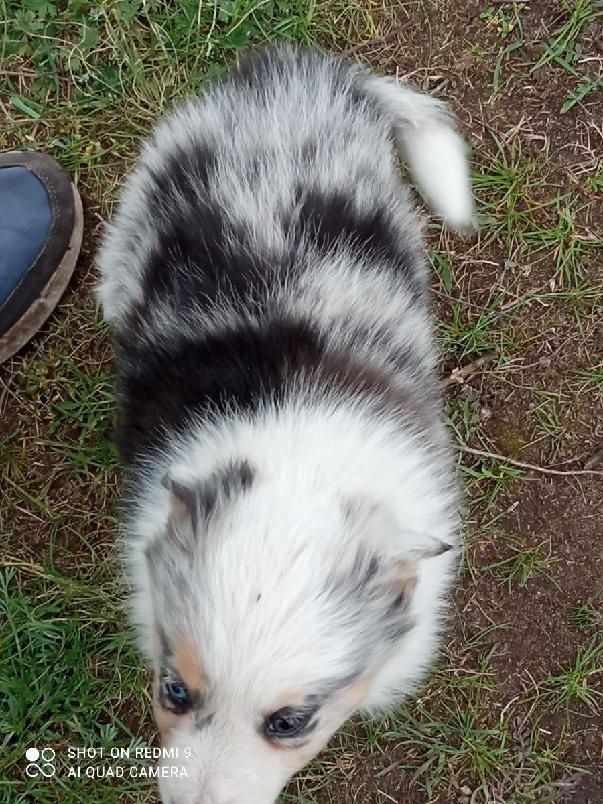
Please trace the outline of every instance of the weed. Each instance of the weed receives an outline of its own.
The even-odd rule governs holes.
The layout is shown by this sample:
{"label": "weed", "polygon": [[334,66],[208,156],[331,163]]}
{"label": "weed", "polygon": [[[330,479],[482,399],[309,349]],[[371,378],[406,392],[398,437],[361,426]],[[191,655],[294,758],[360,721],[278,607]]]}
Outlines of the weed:
{"label": "weed", "polygon": [[23,476],[24,469],[24,450],[22,442],[20,440],[22,434],[16,430],[0,438],[0,469],[5,477],[16,480]]}
{"label": "weed", "polygon": [[560,109],[561,114],[564,114],[571,110],[576,104],[581,102],[587,98],[591,93],[603,90],[603,80],[597,77],[589,76],[587,78],[579,82],[573,91],[567,96]]}
{"label": "weed", "polygon": [[556,458],[560,449],[565,432],[559,401],[557,400],[548,400],[538,405],[532,412],[535,422],[535,427],[536,431],[540,436],[549,440],[552,445],[552,459]]}
{"label": "weed", "polygon": [[553,701],[553,705],[558,709],[562,708],[569,709],[570,705],[578,703],[584,704],[594,713],[599,712],[602,694],[593,684],[597,676],[603,673],[601,659],[603,652],[603,640],[600,634],[596,634],[587,644],[579,649],[572,665],[555,675],[549,675],[544,683],[543,688]]}
{"label": "weed", "polygon": [[555,30],[547,43],[543,54],[531,69],[531,73],[550,63],[554,63],[573,75],[577,75],[574,64],[580,56],[581,50],[578,40],[583,30],[588,23],[602,16],[603,12],[597,10],[597,3],[592,0],[563,0],[562,4],[569,17]]}
{"label": "weed", "polygon": [[580,393],[593,388],[599,398],[603,399],[603,362],[588,369],[574,369],[571,374],[580,381]]}
{"label": "weed", "polygon": [[539,172],[539,165],[523,155],[521,143],[517,138],[507,145],[494,135],[495,154],[491,155],[480,171],[473,174],[473,183],[479,205],[478,210],[481,223],[486,229],[485,244],[499,237],[505,237],[511,242],[529,225],[533,209],[536,205],[533,199],[535,191],[544,184],[545,180]]}
{"label": "weed", "polygon": [[550,541],[545,539],[533,547],[528,547],[516,540],[507,540],[506,543],[511,552],[509,557],[489,565],[486,569],[493,570],[503,570],[510,593],[515,582],[523,588],[533,576],[540,575],[546,578],[558,588],[558,584],[548,572],[549,568],[560,560],[552,555]]}
{"label": "weed", "polygon": [[593,175],[589,176],[584,183],[584,190],[588,193],[603,193],[603,160],[600,160],[597,164],[597,168]]}
{"label": "weed", "polygon": [[498,497],[510,482],[521,478],[523,474],[521,470],[510,464],[503,462],[491,462],[487,463],[484,461],[476,467],[463,466],[462,471],[470,480],[474,486],[472,490],[472,505],[483,515],[489,512],[496,502]]}
{"label": "weed", "polygon": [[555,261],[555,275],[560,287],[571,288],[578,288],[583,284],[585,277],[584,265],[586,252],[590,250],[597,251],[603,249],[603,238],[581,231],[578,224],[575,207],[560,196],[555,202],[556,220],[549,226],[532,224],[523,234],[524,241],[534,249],[536,254],[544,249],[547,256],[552,253]]}
{"label": "weed", "polygon": [[575,608],[571,615],[572,622],[579,628],[584,630],[603,626],[603,615],[602,611],[594,606],[592,601],[587,601]]}
{"label": "weed", "polygon": [[469,309],[462,305],[452,304],[450,322],[440,325],[441,339],[444,349],[455,354],[458,361],[469,356],[476,357],[491,353],[502,355],[510,348],[512,341],[512,333],[498,326],[497,302],[495,299],[488,308],[481,308],[476,311]]}

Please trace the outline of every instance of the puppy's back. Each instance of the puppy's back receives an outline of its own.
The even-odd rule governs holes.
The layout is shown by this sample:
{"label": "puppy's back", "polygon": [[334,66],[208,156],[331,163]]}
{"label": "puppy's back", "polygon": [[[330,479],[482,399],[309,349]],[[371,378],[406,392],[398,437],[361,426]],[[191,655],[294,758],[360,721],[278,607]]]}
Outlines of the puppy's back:
{"label": "puppy's back", "polygon": [[[464,196],[463,176],[456,182],[443,182],[440,194],[428,165],[444,161],[448,171],[464,169],[464,152],[441,103],[383,78],[379,78],[342,59],[317,51],[280,45],[244,58],[225,78],[214,83],[205,92],[168,116],[144,147],[137,170],[129,178],[118,211],[106,236],[99,260],[101,274],[100,297],[107,319],[117,326],[132,308],[154,297],[157,289],[165,300],[170,293],[174,304],[203,299],[212,305],[228,283],[248,293],[248,281],[253,275],[261,285],[285,280],[293,269],[301,270],[308,250],[329,250],[347,240],[366,250],[419,266],[418,226],[396,168],[394,144],[398,144],[416,166],[426,195],[433,200],[451,191],[448,185],[459,186],[457,195]],[[450,217],[471,217],[470,192],[468,200],[449,204]],[[429,134],[433,141],[426,156],[419,142]],[[444,143],[442,155],[433,142],[452,137]]]}
{"label": "puppy's back", "polygon": [[[127,180],[119,207],[106,233],[98,260],[101,276],[99,296],[115,337],[119,386],[121,451],[126,462],[208,414],[255,413],[270,401],[288,399],[309,382],[319,395],[337,386],[342,395],[383,393],[383,388],[412,386],[419,403],[435,419],[438,403],[433,342],[424,291],[426,274],[419,224],[396,164],[396,147],[416,166],[423,192],[453,218],[472,214],[463,147],[442,103],[327,53],[282,46],[246,58],[227,76],[163,120],[143,149],[137,168]],[[434,167],[439,166],[446,185],[440,194]]]}

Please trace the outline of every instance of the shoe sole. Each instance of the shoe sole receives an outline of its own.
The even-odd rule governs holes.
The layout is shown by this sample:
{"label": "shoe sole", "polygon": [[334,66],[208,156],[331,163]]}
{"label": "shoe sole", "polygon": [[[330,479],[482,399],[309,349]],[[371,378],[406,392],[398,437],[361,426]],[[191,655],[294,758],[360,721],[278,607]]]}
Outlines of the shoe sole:
{"label": "shoe sole", "polygon": [[82,244],[84,223],[83,209],[80,195],[72,183],[73,202],[74,206],[74,226],[69,244],[61,261],[43,290],[19,320],[7,331],[3,335],[0,341],[0,365],[14,355],[30,341],[48,319],[57,306],[68,285],[76,266]]}

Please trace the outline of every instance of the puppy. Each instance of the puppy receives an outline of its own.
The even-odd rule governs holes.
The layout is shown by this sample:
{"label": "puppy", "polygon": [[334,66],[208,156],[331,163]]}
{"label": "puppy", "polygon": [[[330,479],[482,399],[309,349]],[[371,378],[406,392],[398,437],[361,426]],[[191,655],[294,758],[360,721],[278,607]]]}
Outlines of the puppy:
{"label": "puppy", "polygon": [[310,761],[353,712],[374,713],[393,706],[416,688],[434,657],[458,552],[457,500],[451,452],[443,426],[420,226],[396,162],[399,151],[429,204],[450,226],[468,226],[474,214],[464,146],[443,103],[337,57],[282,45],[256,53],[159,124],[128,180],[98,256],[100,300],[115,342],[119,408],[119,445],[126,467],[124,511],[126,569],[132,589],[133,620],[154,674],[154,712],[168,758],[159,769],[161,799],[168,804],[271,804],[293,773]]}

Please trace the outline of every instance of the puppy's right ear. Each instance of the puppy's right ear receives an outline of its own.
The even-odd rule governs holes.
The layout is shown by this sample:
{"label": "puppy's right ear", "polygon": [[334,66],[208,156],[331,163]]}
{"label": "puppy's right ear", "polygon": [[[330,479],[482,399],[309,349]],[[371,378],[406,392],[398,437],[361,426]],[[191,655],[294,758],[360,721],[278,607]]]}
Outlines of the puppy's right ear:
{"label": "puppy's right ear", "polygon": [[190,537],[197,538],[199,530],[222,511],[231,501],[251,487],[256,473],[248,461],[243,460],[232,462],[216,470],[207,479],[181,479],[168,472],[162,480],[162,485],[170,492],[170,503],[167,524],[168,534],[184,547],[190,544]]}
{"label": "puppy's right ear", "polygon": [[183,549],[189,549],[198,527],[201,507],[199,498],[200,490],[200,483],[193,481],[185,481],[173,478],[169,472],[162,478],[162,484],[169,492],[169,512],[166,525],[168,538]]}
{"label": "puppy's right ear", "polygon": [[182,480],[176,479],[168,472],[162,479],[161,483],[170,493],[170,513],[168,521],[174,524],[189,522],[195,529],[198,522],[199,509],[198,492],[198,484],[193,481],[187,482]]}

